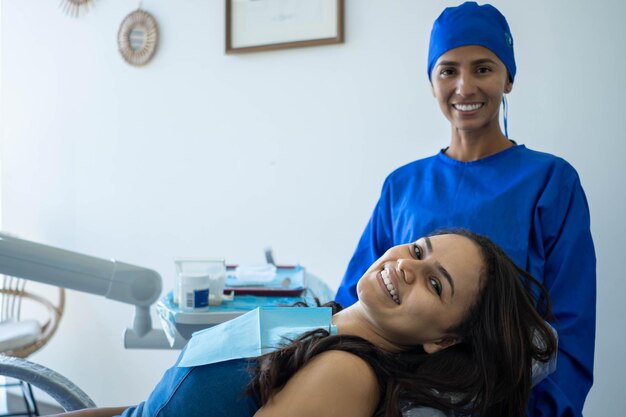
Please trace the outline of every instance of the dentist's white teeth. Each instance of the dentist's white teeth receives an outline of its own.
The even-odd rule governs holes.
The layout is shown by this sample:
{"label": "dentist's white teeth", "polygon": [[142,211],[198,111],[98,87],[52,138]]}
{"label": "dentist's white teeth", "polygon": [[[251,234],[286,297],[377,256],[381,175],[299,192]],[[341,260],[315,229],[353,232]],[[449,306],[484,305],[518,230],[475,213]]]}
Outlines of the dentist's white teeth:
{"label": "dentist's white teeth", "polygon": [[454,104],[454,106],[457,110],[464,111],[473,111],[478,109],[482,107],[483,106],[482,102],[477,104]]}

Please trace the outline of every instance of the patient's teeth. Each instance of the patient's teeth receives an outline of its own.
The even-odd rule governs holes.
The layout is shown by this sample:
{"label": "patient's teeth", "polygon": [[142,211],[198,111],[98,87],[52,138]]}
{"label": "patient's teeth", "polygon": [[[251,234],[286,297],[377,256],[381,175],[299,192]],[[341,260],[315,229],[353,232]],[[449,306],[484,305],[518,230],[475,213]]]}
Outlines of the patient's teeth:
{"label": "patient's teeth", "polygon": [[387,270],[382,270],[381,272],[381,276],[386,287],[391,296],[395,303],[400,304],[399,298],[398,298],[396,290],[393,285],[389,277],[389,274]]}
{"label": "patient's teeth", "polygon": [[390,284],[391,280],[390,282],[388,271],[384,270],[381,273],[381,275],[385,284],[387,285]]}

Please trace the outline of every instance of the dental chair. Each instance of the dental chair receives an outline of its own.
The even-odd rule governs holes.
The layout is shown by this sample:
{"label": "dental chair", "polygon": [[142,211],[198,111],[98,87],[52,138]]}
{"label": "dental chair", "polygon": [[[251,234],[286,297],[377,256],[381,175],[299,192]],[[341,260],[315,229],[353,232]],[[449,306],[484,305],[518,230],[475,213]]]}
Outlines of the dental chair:
{"label": "dental chair", "polygon": [[96,406],[89,396],[69,380],[56,372],[50,369],[27,360],[19,358],[0,355],[0,375],[6,376],[23,381],[36,387],[52,397],[66,411],[72,411]]}

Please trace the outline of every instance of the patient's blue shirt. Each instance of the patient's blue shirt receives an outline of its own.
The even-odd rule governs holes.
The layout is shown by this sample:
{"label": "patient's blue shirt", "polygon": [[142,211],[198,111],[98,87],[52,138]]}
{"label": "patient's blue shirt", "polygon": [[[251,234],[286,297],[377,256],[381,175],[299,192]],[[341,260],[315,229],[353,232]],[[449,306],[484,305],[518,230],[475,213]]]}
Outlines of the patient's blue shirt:
{"label": "patient's blue shirt", "polygon": [[121,417],[173,417],[188,416],[235,417],[253,416],[261,406],[260,397],[256,395],[250,396],[245,395],[246,388],[252,377],[257,363],[256,359],[236,359],[228,361],[193,367],[178,367],[178,363],[183,355],[184,349],[176,364],[168,370],[146,401],[124,411]]}
{"label": "patient's blue shirt", "polygon": [[175,365],[167,371],[147,400],[124,411],[122,417],[206,416],[214,417],[229,416],[236,417],[253,416],[261,406],[260,395],[245,395],[246,388],[255,374],[258,356],[272,351],[303,333],[319,328],[328,330],[330,334],[336,334],[336,328],[332,324],[332,312],[330,307],[261,307],[232,320],[195,333],[180,355]]}

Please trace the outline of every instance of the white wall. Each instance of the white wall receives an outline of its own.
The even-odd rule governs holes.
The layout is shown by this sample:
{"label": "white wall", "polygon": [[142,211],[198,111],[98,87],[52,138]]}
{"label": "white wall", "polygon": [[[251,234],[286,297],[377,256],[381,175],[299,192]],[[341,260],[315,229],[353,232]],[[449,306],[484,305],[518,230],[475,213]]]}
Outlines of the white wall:
{"label": "white wall", "polygon": [[[144,7],[156,17],[161,27],[161,42],[155,60],[142,69],[128,66],[117,53],[116,35],[119,24],[136,4],[119,0],[96,1],[93,10],[77,20],[63,15],[56,2],[29,0],[2,0],[2,228],[40,242],[151,267],[162,273],[166,289],[174,284],[174,256],[222,255],[232,262],[261,260],[263,247],[272,245],[279,262],[300,262],[336,287],[377,198],[383,179],[394,167],[431,154],[447,144],[449,130],[431,95],[424,70],[431,22],[450,1],[378,0],[346,0],[346,44],[235,56],[224,55],[224,0],[143,1]],[[493,1],[508,18],[517,44],[518,74],[510,102],[510,135],[522,144],[564,156],[578,169],[590,202],[598,260],[598,323],[596,382],[586,406],[588,416],[620,415],[626,407],[622,391],[626,362],[622,354],[625,281],[621,264],[624,235],[624,134],[622,128],[623,77],[626,4],[619,0],[528,0],[523,2]],[[32,358],[63,372],[88,392],[99,405],[131,404],[144,398],[177,353],[124,350],[121,330],[132,321],[132,308],[71,291],[60,331],[45,349]]]}

